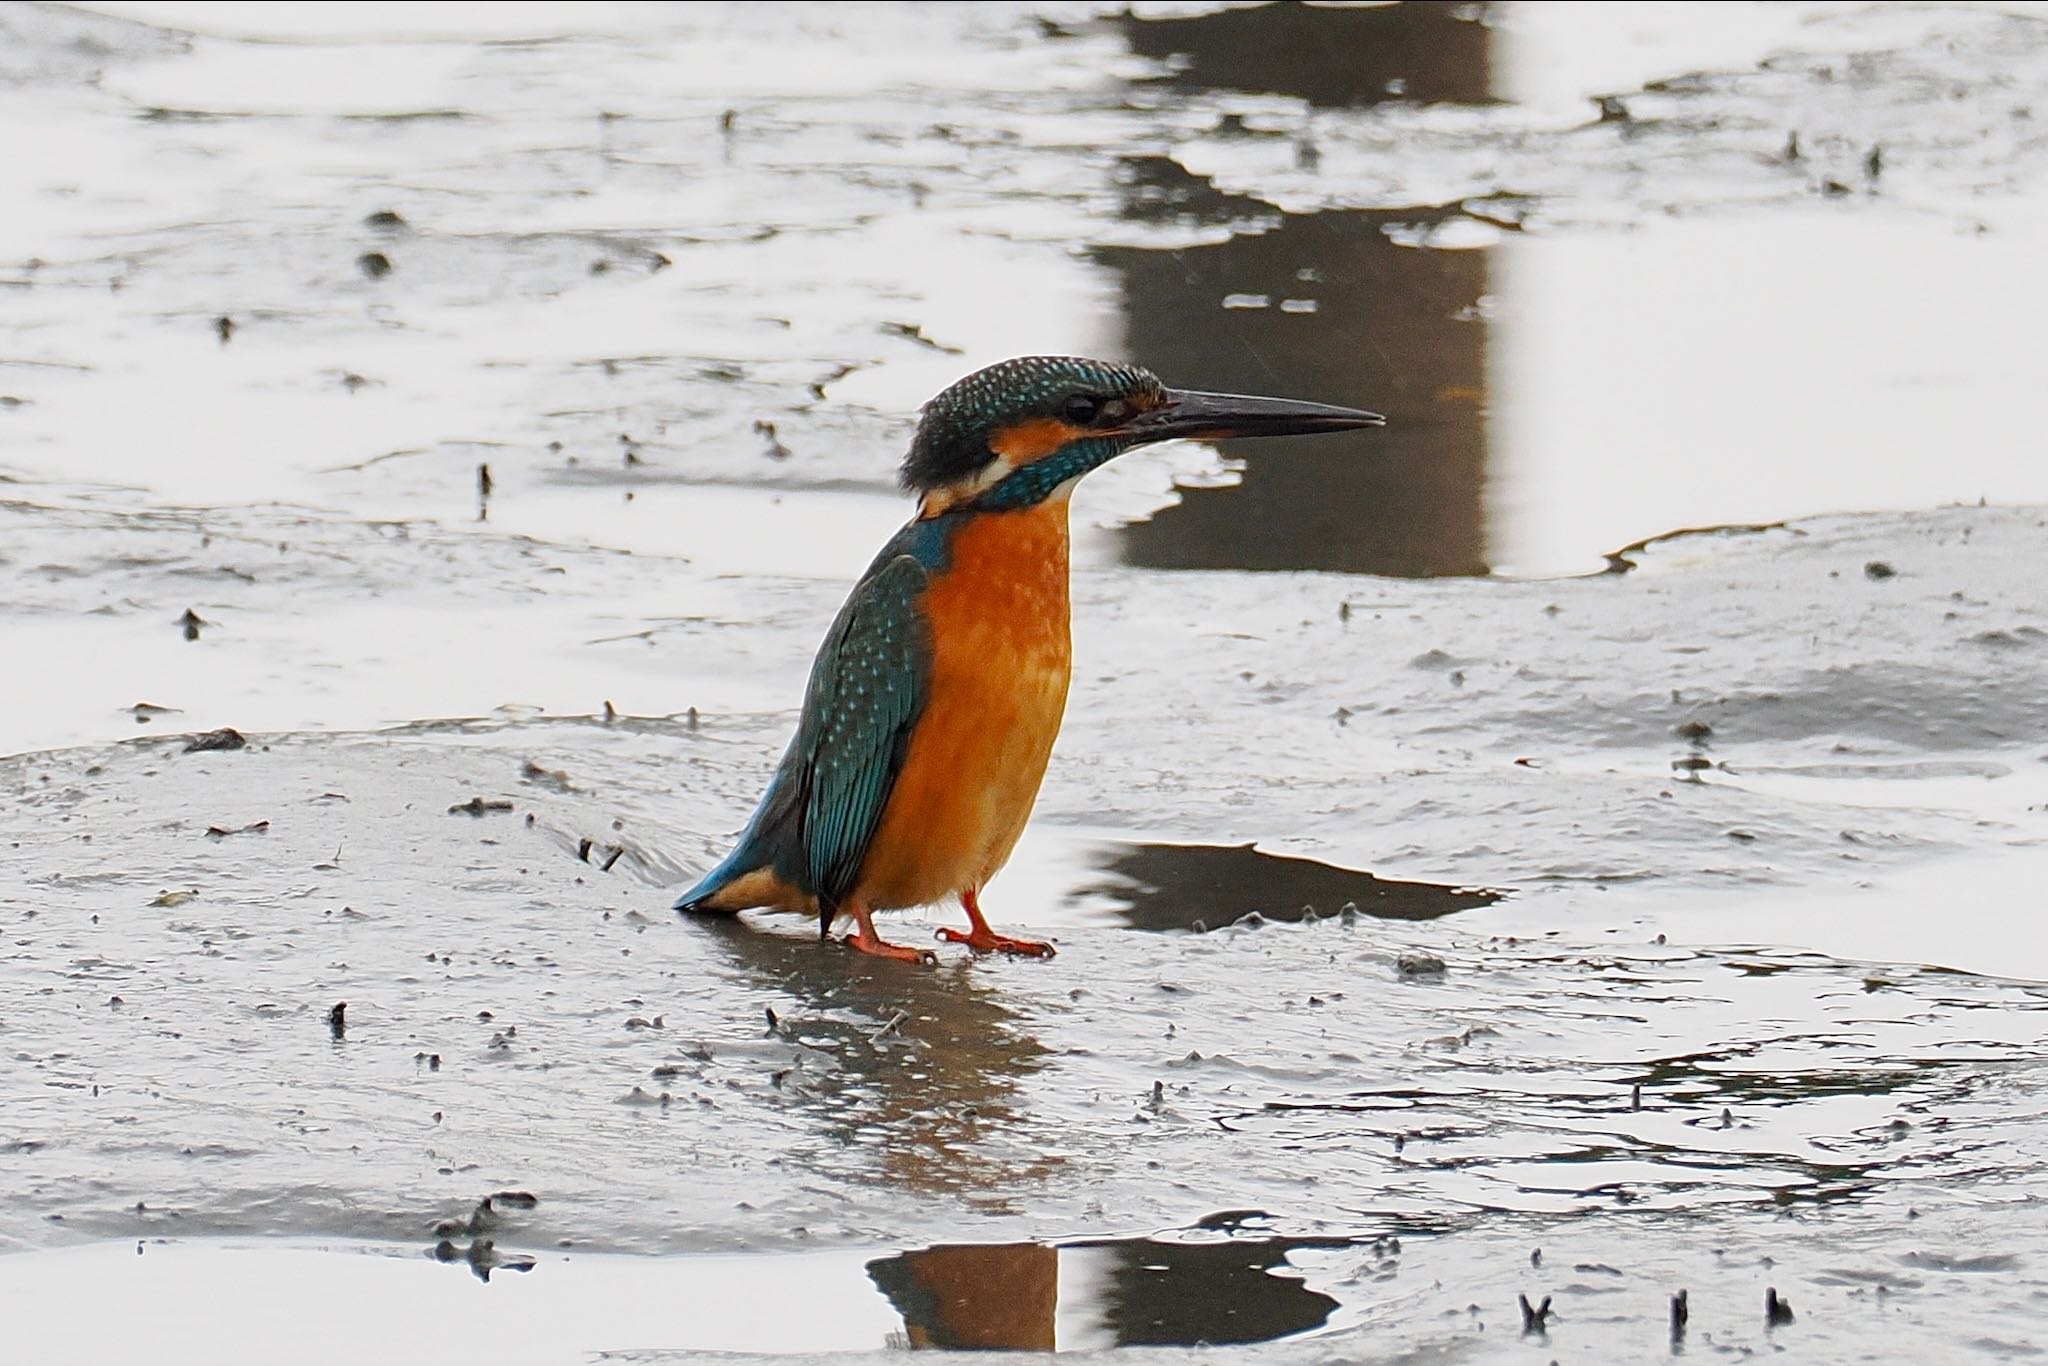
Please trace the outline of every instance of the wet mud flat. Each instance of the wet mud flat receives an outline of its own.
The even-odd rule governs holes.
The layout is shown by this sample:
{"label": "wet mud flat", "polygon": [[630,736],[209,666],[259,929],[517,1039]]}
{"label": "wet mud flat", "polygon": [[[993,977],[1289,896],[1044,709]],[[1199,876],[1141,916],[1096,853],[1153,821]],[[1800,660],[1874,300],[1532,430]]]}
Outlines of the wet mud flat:
{"label": "wet mud flat", "polygon": [[[856,27],[831,8],[504,9],[450,34],[446,12],[271,10],[135,5],[0,5],[0,124],[35,127],[0,173],[0,1202],[0,1353],[53,1362],[150,1353],[561,1362],[1005,1347],[1180,1360],[1206,1342],[1253,1360],[2011,1359],[2044,1347],[2043,837],[2048,835],[2048,486],[2033,429],[2045,26],[2025,12],[1722,6],[1710,32],[1650,6],[1597,31],[1563,7],[1270,8],[1156,15],[982,6],[873,11]],[[665,907],[741,823],[783,741],[821,625],[904,509],[889,479],[917,402],[972,366],[1032,349],[1128,355],[1179,383],[1358,402],[1394,420],[1355,448],[1165,449],[1105,470],[1077,499],[1076,689],[1035,828],[986,903],[997,924],[1056,939],[1053,962],[865,963],[790,921],[680,922]],[[950,910],[885,918],[886,935],[922,943]]]}
{"label": "wet mud flat", "polygon": [[[1047,789],[1045,824],[989,896],[991,912],[1060,942],[1051,963],[944,958],[935,970],[858,961],[790,922],[678,922],[663,895],[743,818],[788,714],[490,716],[355,733],[167,733],[4,760],[7,1193],[0,1234],[18,1253],[25,1315],[55,1342],[85,1331],[33,1288],[77,1274],[171,1300],[204,1286],[266,1284],[295,1304],[361,1275],[447,1328],[473,1312],[507,1333],[529,1311],[447,1294],[484,1271],[493,1297],[544,1295],[584,1349],[856,1349],[888,1342],[1092,1346],[1218,1341],[1201,1308],[1227,1298],[1274,1359],[1665,1350],[1677,1290],[1697,1346],[1956,1344],[1956,1323],[1984,1323],[1983,1354],[2022,1345],[2039,1294],[2044,997],[2028,958],[2044,813],[2030,659],[2043,606],[2028,564],[2044,518],[2031,510],[1965,509],[1676,539],[1637,553],[1633,572],[1486,591],[1311,575],[1263,582],[1124,569],[1080,592],[1125,662],[1163,655],[1136,621],[1226,623],[1187,688],[1246,688],[1234,727],[1176,722],[1194,709],[1138,669],[1090,678]],[[786,1274],[818,1290],[803,1333],[708,1307],[767,1302]],[[655,1322],[608,1309],[607,1267],[663,1305],[708,1294],[705,1314]],[[755,629],[799,655],[811,612],[798,602]],[[1826,895],[1853,908],[1834,922],[1801,921],[1798,907]],[[1896,921],[1923,927],[1916,953],[1886,954]],[[1486,641],[1488,654],[1446,662],[1429,642]],[[884,924],[914,943],[945,911]],[[1223,820],[1259,849],[1204,842]],[[1038,1299],[985,1298],[1036,1278]],[[585,1291],[528,1291],[558,1274]],[[1771,1324],[1767,1290],[1797,1317]]]}

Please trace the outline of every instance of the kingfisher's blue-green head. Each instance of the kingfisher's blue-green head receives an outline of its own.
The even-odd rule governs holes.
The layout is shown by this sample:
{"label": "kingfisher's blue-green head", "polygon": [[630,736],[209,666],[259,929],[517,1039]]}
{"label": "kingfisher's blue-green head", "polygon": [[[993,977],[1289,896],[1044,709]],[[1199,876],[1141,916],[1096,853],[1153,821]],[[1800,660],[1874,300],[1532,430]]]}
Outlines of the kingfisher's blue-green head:
{"label": "kingfisher's blue-green head", "polygon": [[992,365],[953,384],[928,403],[900,474],[903,486],[922,497],[929,512],[965,504],[996,511],[1033,505],[1067,489],[1082,476],[1134,447],[1172,438],[1222,438],[1337,431],[1382,425],[1381,416],[1358,410],[1290,400],[1172,390],[1143,368],[1073,357],[1024,357]]}

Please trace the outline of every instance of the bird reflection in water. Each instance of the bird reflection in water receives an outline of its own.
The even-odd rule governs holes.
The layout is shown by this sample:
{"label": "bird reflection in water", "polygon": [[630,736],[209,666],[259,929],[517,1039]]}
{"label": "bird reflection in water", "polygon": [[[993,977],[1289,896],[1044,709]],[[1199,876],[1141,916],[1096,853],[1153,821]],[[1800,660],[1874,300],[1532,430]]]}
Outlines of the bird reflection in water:
{"label": "bird reflection in water", "polygon": [[1233,1238],[1198,1243],[1135,1238],[1070,1244],[941,1245],[870,1262],[867,1273],[903,1317],[907,1342],[914,1348],[1050,1350],[1115,1346],[1184,1346],[1258,1343],[1310,1331],[1323,1325],[1339,1303],[1288,1273],[1288,1253],[1302,1247],[1349,1246],[1346,1240]]}
{"label": "bird reflection in water", "polygon": [[856,954],[820,953],[814,936],[778,933],[732,919],[712,918],[701,923],[730,959],[731,969],[777,1013],[779,1032],[827,1051],[836,1066],[794,1070],[781,1083],[792,1104],[815,1121],[822,1142],[803,1161],[854,1179],[879,1179],[908,1190],[956,1194],[994,1212],[1056,1171],[1060,1159],[1039,1154],[1013,1101],[1019,1081],[1042,1065],[1049,1051],[1028,1032],[1023,1015],[999,1000],[988,979],[961,966],[907,974]]}

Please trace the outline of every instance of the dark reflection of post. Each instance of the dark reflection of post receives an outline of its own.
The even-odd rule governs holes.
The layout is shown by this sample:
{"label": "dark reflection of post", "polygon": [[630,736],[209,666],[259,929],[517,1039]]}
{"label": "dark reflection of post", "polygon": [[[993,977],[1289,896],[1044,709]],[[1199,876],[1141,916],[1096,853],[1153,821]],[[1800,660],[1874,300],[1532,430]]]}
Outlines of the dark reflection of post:
{"label": "dark reflection of post", "polygon": [[1337,1301],[1290,1276],[1271,1274],[1284,1266],[1291,1248],[1316,1245],[1312,1240],[1271,1239],[1233,1240],[1195,1244],[1129,1241],[1091,1245],[1111,1259],[1100,1311],[1118,1346],[1168,1346],[1264,1342],[1317,1328],[1338,1306]]}
{"label": "dark reflection of post", "polygon": [[[916,1348],[1055,1350],[1059,1318],[1094,1320],[1118,1346],[1177,1346],[1262,1342],[1311,1330],[1324,1323],[1338,1302],[1281,1271],[1294,1247],[1345,1245],[1343,1241],[1271,1238],[1186,1243],[1143,1239],[1110,1240],[1057,1247],[1038,1243],[936,1246],[877,1260],[867,1266],[870,1277],[903,1316],[909,1343]],[[1088,1303],[1059,1305],[1060,1259],[1083,1259],[1090,1274],[1075,1278],[1092,1296]]]}
{"label": "dark reflection of post", "polygon": [[1490,36],[1480,6],[1456,0],[1405,0],[1400,4],[1346,7],[1280,3],[1225,9],[1184,17],[1140,20],[1127,11],[1119,22],[1134,54],[1174,64],[1167,83],[1191,90],[1230,90],[1291,96],[1325,108],[1367,105],[1399,97],[1427,103],[1479,103],[1490,98]]}
{"label": "dark reflection of post", "polygon": [[[1443,211],[1340,212],[1284,217],[1257,199],[1224,195],[1165,158],[1143,158],[1124,166],[1125,216],[1141,220],[1279,220],[1274,228],[1182,250],[1103,248],[1096,255],[1123,276],[1128,355],[1181,385],[1306,396],[1383,411],[1390,421],[1383,432],[1222,444],[1247,466],[1239,486],[1184,490],[1183,502],[1122,533],[1123,554],[1133,563],[1170,568],[1308,568],[1407,576],[1484,574],[1485,325],[1475,307],[1488,291],[1488,261],[1482,250],[1443,251],[1398,245],[1385,229],[1449,217]],[[1135,52],[1176,61],[1172,84],[1189,89],[1230,89],[1296,96],[1318,105],[1357,106],[1396,97],[1429,101],[1483,102],[1489,93],[1488,29],[1449,5],[1408,3],[1367,9],[1284,4],[1155,22],[1126,16],[1120,25]],[[1232,295],[1267,300],[1264,307],[1224,308]],[[1260,136],[1243,130],[1220,130],[1215,136]]]}
{"label": "dark reflection of post", "polygon": [[1058,1249],[1043,1243],[938,1246],[880,1259],[868,1265],[869,1275],[903,1317],[908,1341],[915,1348],[996,1349],[1050,1351],[1055,1349]]}
{"label": "dark reflection of post", "polygon": [[1020,1078],[1037,1067],[1047,1051],[969,970],[935,970],[864,959],[804,936],[775,933],[733,919],[707,916],[698,924],[730,956],[735,971],[764,993],[792,1033],[831,1040],[836,1067],[791,1078],[783,1084],[794,1104],[813,1114],[820,1134],[843,1145],[856,1172],[872,1159],[889,1185],[998,1198],[1050,1174],[1054,1164],[1044,1159],[1005,1163],[995,1156],[1007,1145],[991,1140],[1000,1132],[1022,1133],[1023,1121],[1009,1103]]}

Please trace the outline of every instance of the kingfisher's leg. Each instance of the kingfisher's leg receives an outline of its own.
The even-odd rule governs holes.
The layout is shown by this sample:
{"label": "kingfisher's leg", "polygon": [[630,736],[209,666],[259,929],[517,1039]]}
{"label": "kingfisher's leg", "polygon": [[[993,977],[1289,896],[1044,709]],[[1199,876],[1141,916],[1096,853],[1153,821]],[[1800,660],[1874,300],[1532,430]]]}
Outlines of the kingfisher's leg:
{"label": "kingfisher's leg", "polygon": [[1056,949],[1049,943],[1020,939],[996,934],[987,923],[978,905],[978,889],[969,888],[961,892],[960,900],[970,919],[971,931],[965,934],[943,927],[938,930],[938,936],[947,942],[964,944],[977,953],[995,951],[1048,958],[1054,956]]}
{"label": "kingfisher's leg", "polygon": [[856,900],[848,903],[843,909],[855,917],[857,924],[856,932],[846,937],[842,942],[848,947],[858,952],[879,957],[914,962],[936,962],[936,956],[930,951],[909,948],[888,943],[880,938],[873,925],[870,910],[863,902]]}

